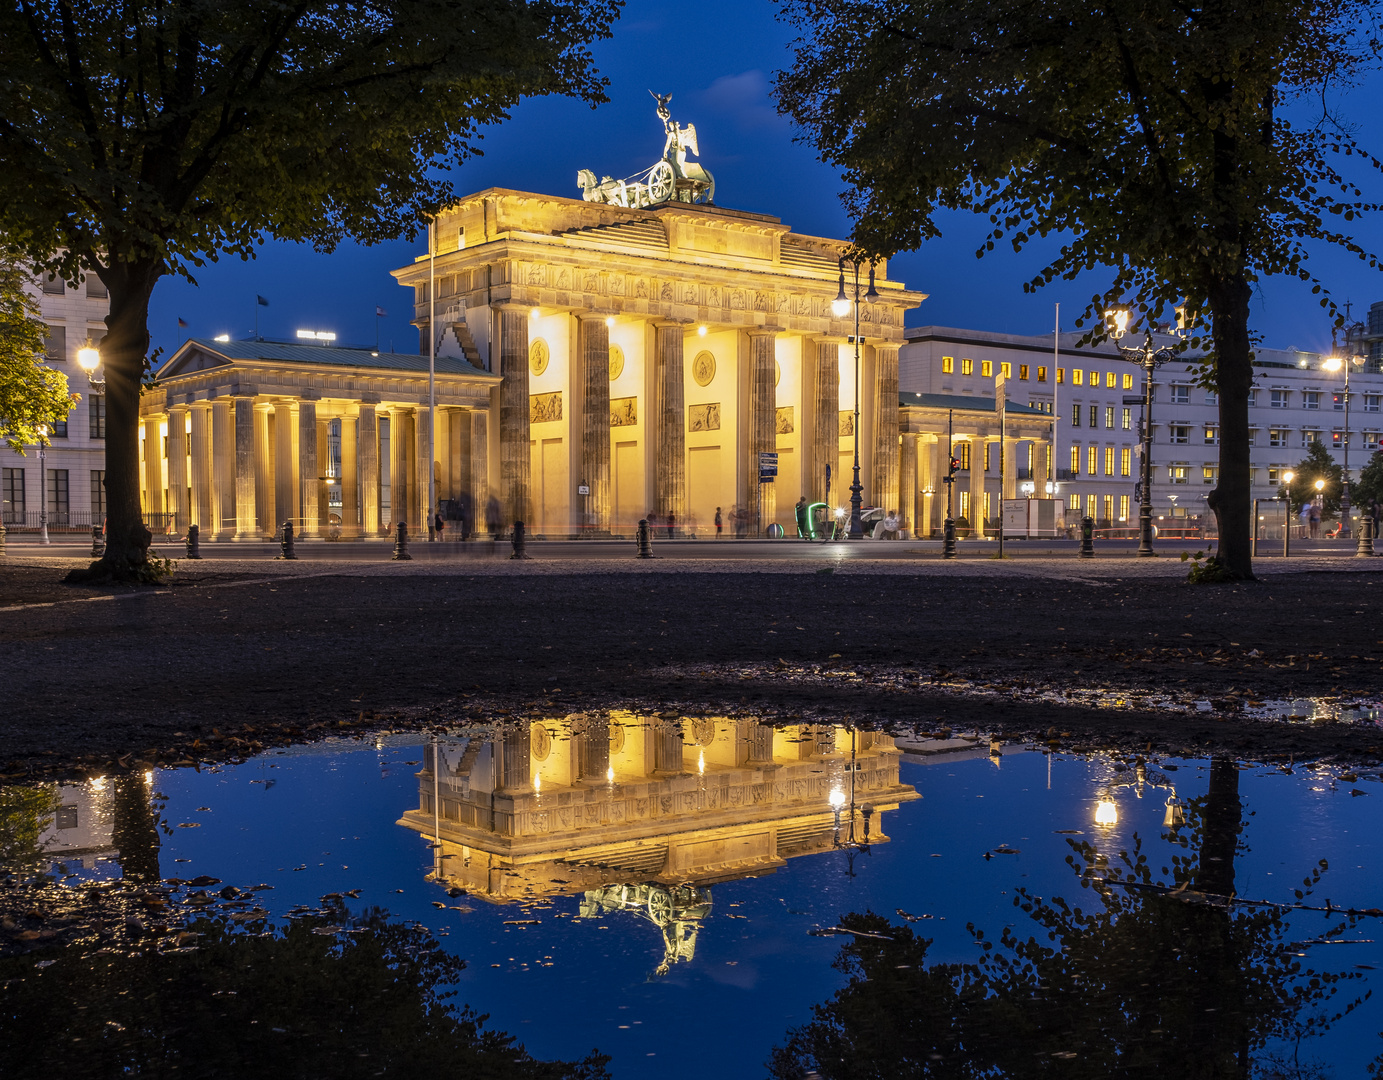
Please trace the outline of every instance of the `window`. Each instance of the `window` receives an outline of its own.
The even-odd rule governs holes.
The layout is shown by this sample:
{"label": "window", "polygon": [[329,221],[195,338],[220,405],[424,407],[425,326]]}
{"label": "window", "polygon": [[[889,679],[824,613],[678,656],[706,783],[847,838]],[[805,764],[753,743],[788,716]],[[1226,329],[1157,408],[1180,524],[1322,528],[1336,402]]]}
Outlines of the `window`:
{"label": "window", "polygon": [[943,356],[941,361],[943,374],[954,374],[954,358],[949,356]]}
{"label": "window", "polygon": [[88,397],[89,407],[89,437],[93,439],[104,439],[106,435],[105,429],[106,415],[104,395],[93,394]]}
{"label": "window", "polygon": [[1056,370],[1056,381],[1057,385],[1063,384],[1065,380],[1065,369],[1058,367]]}
{"label": "window", "polygon": [[41,289],[44,294],[62,296],[65,292],[65,282],[51,274],[43,279]]}
{"label": "window", "polygon": [[1212,485],[1217,482],[1218,474],[1218,466],[1207,464],[1202,467],[1203,483]]}
{"label": "window", "polygon": [[1218,401],[1217,391],[1210,390],[1206,392],[1205,404],[1210,405],[1216,405]]}
{"label": "window", "polygon": [[47,335],[45,349],[46,358],[52,361],[66,361],[66,327],[49,325],[47,329]]}
{"label": "window", "polygon": [[1098,447],[1094,445],[1088,446],[1087,459],[1087,473],[1093,476],[1098,474]]}
{"label": "window", "polygon": [[1000,365],[1000,370],[1002,375],[1006,380],[1012,378],[1012,365],[1008,362],[1002,362]]}
{"label": "window", "polygon": [[1310,410],[1314,410],[1319,409],[1321,393],[1318,391],[1303,391],[1303,408]]}
{"label": "window", "polygon": [[104,517],[106,512],[105,490],[104,486],[105,470],[90,470],[91,486],[91,508],[93,524],[99,524]]}
{"label": "window", "polygon": [[1270,465],[1267,470],[1268,483],[1271,485],[1280,485],[1283,467],[1279,465]]}
{"label": "window", "polygon": [[1072,427],[1081,427],[1081,405],[1078,403],[1073,403],[1072,410]]}
{"label": "window", "polygon": [[1332,430],[1332,448],[1339,449],[1344,445],[1343,432],[1338,429]]}
{"label": "window", "polygon": [[1093,519],[1096,517],[1098,496],[1094,494],[1088,494],[1086,498],[1086,514]]}
{"label": "window", "polygon": [[1172,404],[1189,404],[1189,394],[1190,386],[1183,384],[1172,384],[1170,388],[1170,399]]}
{"label": "window", "polygon": [[1070,471],[1073,476],[1080,474],[1080,447],[1077,445],[1072,445],[1070,449]]}
{"label": "window", "polygon": [[1079,386],[1084,384],[1084,373],[1083,369],[1072,369],[1072,384]]}
{"label": "window", "polygon": [[1302,443],[1303,447],[1307,447],[1320,441],[1320,433],[1315,430],[1305,430],[1303,433]]}
{"label": "window", "polygon": [[1129,519],[1130,509],[1130,497],[1127,495],[1119,495],[1119,521],[1126,521]]}
{"label": "window", "polygon": [[1289,391],[1284,389],[1272,389],[1270,392],[1270,408],[1284,408],[1288,407]]}
{"label": "window", "polygon": [[1116,387],[1117,374],[1112,371],[1107,373],[1106,374],[1106,383],[1105,381],[1106,388],[1112,389]]}
{"label": "window", "polygon": [[1374,394],[1367,394],[1363,396],[1363,412],[1380,412],[1380,395]]}
{"label": "window", "polygon": [[959,469],[965,471],[969,471],[970,467],[970,452],[971,444],[967,441],[958,444],[958,453],[955,454],[959,461]]}
{"label": "window", "polygon": [[1168,466],[1168,474],[1169,482],[1173,484],[1187,484],[1189,481],[1189,465],[1182,463],[1176,463]]}
{"label": "window", "polygon": [[85,291],[88,298],[106,299],[108,295],[108,291],[104,282],[94,274],[88,274],[85,281]]}
{"label": "window", "polygon": [[1107,476],[1114,476],[1115,447],[1111,446],[1106,446],[1104,458],[1104,474]]}
{"label": "window", "polygon": [[69,512],[69,500],[68,469],[49,469],[47,483],[48,509],[58,523],[65,523]]}
{"label": "window", "polygon": [[1256,406],[1256,390],[1250,389],[1247,402],[1250,408]]}
{"label": "window", "polygon": [[1029,365],[1021,364],[1019,367],[1019,381],[1025,381],[1029,380]]}
{"label": "window", "polygon": [[25,506],[25,470],[21,468],[4,468],[0,478],[0,499],[2,499],[3,520],[4,524],[20,524],[24,522]]}
{"label": "window", "polygon": [[985,378],[990,378],[993,374],[993,363],[989,360],[983,360],[981,363],[981,376]]}
{"label": "window", "polygon": [[1093,370],[1089,372],[1089,382],[1092,387],[1099,387],[1100,383],[1100,377],[1099,372]]}
{"label": "window", "polygon": [[961,374],[968,376],[973,374],[974,363],[972,359],[962,358],[961,363]]}
{"label": "window", "polygon": [[1122,388],[1125,390],[1131,390],[1133,387],[1133,377],[1131,373],[1125,373],[1122,377]]}
{"label": "window", "polygon": [[984,444],[983,456],[984,470],[986,472],[991,471],[991,452],[992,444],[987,441]]}
{"label": "window", "polygon": [[[1037,375],[1036,377],[1038,382],[1047,382],[1047,368],[1044,366],[1037,366]],[[1377,397],[1374,398],[1375,402],[1377,401]]]}
{"label": "window", "polygon": [[1131,430],[1131,407],[1125,407],[1122,409],[1121,426],[1123,430]]}
{"label": "window", "polygon": [[1120,452],[1120,475],[1124,477],[1131,477],[1131,448],[1127,447],[1123,447]]}
{"label": "window", "polygon": [[1219,441],[1219,430],[1217,426],[1206,425],[1203,430],[1203,441],[1205,445],[1217,445]]}
{"label": "window", "polygon": [[1092,403],[1089,407],[1089,426],[1092,428],[1098,428],[1099,424],[1099,406]]}
{"label": "window", "polygon": [[1287,429],[1279,428],[1269,428],[1269,445],[1273,447],[1286,447],[1288,444],[1288,434]]}
{"label": "window", "polygon": [[1332,392],[1332,406],[1335,411],[1343,411],[1345,407],[1345,396],[1343,392]]}
{"label": "window", "polygon": [[1081,499],[1079,494],[1070,494],[1068,500],[1068,509],[1074,512],[1079,512],[1081,505]]}
{"label": "window", "polygon": [[1189,426],[1185,425],[1170,425],[1170,442],[1174,444],[1184,444],[1189,442]]}
{"label": "window", "polygon": [[1247,441],[1250,446],[1256,445],[1256,440],[1258,429],[1252,427],[1248,429],[1248,436]]}
{"label": "window", "polygon": [[56,439],[66,439],[69,437],[68,428],[68,421],[56,421],[49,437]]}
{"label": "window", "polygon": [[1112,495],[1105,495],[1103,498],[1103,520],[1108,523],[1112,524],[1114,500]]}
{"label": "window", "polygon": [[967,489],[960,493],[959,507],[960,517],[968,521],[970,520],[970,504],[971,494]]}
{"label": "window", "polygon": [[457,231],[457,249],[460,250],[465,248],[466,244],[464,227],[459,227]]}
{"label": "window", "polygon": [[1114,429],[1114,422],[1115,410],[1113,406],[1106,406],[1105,411],[1105,425],[1106,429]]}

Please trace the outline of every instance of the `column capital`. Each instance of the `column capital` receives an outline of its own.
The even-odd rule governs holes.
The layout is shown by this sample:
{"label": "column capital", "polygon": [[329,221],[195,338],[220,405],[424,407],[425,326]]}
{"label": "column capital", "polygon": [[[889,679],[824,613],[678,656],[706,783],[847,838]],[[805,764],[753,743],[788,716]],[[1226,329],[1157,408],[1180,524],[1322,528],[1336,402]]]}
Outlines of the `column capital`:
{"label": "column capital", "polygon": [[603,325],[610,319],[614,318],[614,313],[609,311],[582,310],[580,311],[572,311],[571,314],[583,323],[592,322],[597,322]]}
{"label": "column capital", "polygon": [[746,327],[745,334],[751,338],[770,337],[774,337],[783,332],[781,328],[764,326]]}
{"label": "column capital", "polygon": [[847,337],[843,335],[804,335],[819,345],[827,345],[834,344],[836,345],[847,344]]}

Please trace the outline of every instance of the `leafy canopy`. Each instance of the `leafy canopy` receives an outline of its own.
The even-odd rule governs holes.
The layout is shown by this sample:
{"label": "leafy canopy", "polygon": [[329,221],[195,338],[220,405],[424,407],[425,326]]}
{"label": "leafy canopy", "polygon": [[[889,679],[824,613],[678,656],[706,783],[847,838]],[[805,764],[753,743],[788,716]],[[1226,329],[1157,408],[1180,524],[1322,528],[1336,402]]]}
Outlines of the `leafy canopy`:
{"label": "leafy canopy", "polygon": [[1289,495],[1291,508],[1294,513],[1317,496],[1316,481],[1323,480],[1325,485],[1321,491],[1323,510],[1326,515],[1336,514],[1340,511],[1343,480],[1343,469],[1326,449],[1321,441],[1308,444],[1307,456],[1297,463],[1293,470],[1293,479],[1290,485],[1280,485],[1277,496]]}
{"label": "leafy canopy", "polygon": [[66,419],[76,399],[76,395],[69,395],[66,375],[45,365],[43,360],[47,327],[41,320],[39,306],[24,289],[25,275],[14,262],[0,258],[0,437],[15,451],[23,455],[25,445],[47,443],[47,431]]}

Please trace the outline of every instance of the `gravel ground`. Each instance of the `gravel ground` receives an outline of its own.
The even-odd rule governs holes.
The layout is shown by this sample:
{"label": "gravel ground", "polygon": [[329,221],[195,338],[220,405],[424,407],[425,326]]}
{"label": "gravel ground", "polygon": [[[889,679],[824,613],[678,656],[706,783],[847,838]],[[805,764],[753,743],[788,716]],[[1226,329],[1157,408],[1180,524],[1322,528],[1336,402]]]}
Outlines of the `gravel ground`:
{"label": "gravel ground", "polygon": [[[1275,697],[1383,695],[1383,639],[1371,586],[1383,578],[1383,563],[1334,557],[1262,562],[1260,583],[1191,587],[1177,559],[876,560],[852,556],[805,564],[766,556],[727,563],[681,559],[613,562],[554,559],[395,563],[216,561],[180,564],[172,588],[65,587],[58,579],[80,560],[11,556],[0,563],[5,705],[0,712],[0,774],[12,777],[232,756],[321,733],[616,706],[871,722],[1057,739],[1065,747],[1109,746],[1154,752],[1224,750],[1243,756],[1378,760],[1383,733],[1375,724],[1293,724],[1247,719],[1242,705]],[[1130,707],[1106,709],[1016,697],[1003,689],[1033,687],[1129,691]],[[1214,703],[1201,713],[1135,707],[1142,693],[1159,691]],[[988,697],[955,691],[959,681],[998,685]]]}

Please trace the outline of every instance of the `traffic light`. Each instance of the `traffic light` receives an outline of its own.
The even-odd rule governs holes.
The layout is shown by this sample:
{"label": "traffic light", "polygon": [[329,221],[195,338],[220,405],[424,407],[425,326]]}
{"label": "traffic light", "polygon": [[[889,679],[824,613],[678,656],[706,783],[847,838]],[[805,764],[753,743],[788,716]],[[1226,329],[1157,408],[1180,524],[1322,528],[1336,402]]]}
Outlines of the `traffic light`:
{"label": "traffic light", "polygon": [[952,456],[949,461],[949,474],[953,474],[960,469],[960,462],[958,458],[954,456]]}

